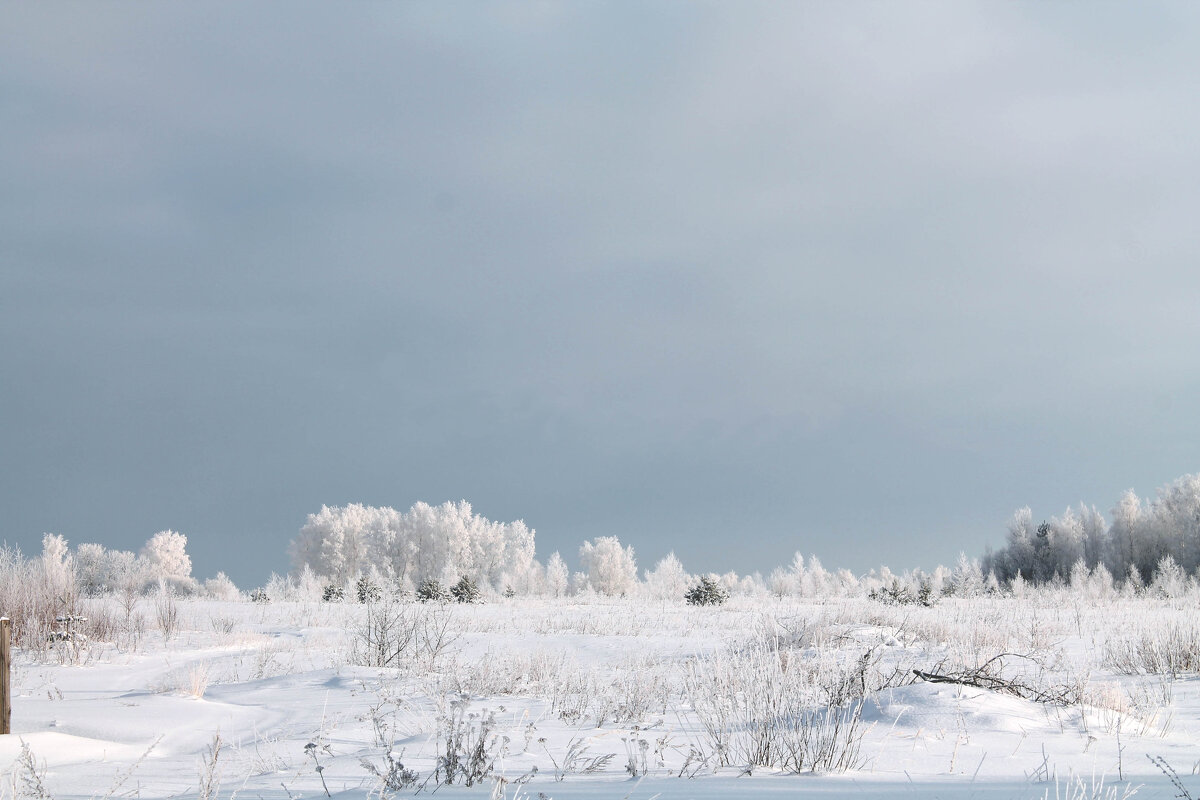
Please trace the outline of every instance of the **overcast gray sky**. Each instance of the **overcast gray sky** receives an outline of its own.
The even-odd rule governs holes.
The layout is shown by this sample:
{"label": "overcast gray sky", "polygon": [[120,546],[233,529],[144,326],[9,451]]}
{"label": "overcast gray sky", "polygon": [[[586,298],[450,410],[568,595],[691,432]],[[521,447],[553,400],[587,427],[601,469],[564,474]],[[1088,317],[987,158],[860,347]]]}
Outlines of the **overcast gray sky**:
{"label": "overcast gray sky", "polygon": [[801,549],[832,567],[931,567],[1000,543],[1008,514],[1028,502],[1041,519],[1083,500],[1107,511],[1126,487],[1147,495],[1197,464],[1200,303],[1200,5],[1009,3],[290,3],[5,4],[0,18],[0,537],[36,552],[43,531],[131,550],[164,527],[185,532],[198,575],[224,570],[247,587],[288,566],[284,550],[310,511],[351,502],[396,506],[465,499],[489,519],[523,519],[536,530],[540,558],[560,549],[571,564],[583,539],[617,534],[647,566],[672,549],[691,571],[767,571]]}

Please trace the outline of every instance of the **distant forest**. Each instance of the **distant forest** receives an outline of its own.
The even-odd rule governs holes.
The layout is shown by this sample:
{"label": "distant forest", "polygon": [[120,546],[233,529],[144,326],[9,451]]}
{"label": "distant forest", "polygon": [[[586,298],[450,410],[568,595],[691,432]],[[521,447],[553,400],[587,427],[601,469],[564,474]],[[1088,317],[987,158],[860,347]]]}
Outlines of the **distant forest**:
{"label": "distant forest", "polygon": [[[414,505],[408,511],[352,504],[311,513],[291,546],[292,573],[271,578],[264,590],[253,593],[258,598],[311,599],[389,594],[398,597],[437,595],[459,584],[470,586],[482,596],[635,596],[677,602],[699,586],[720,596],[824,598],[863,595],[895,602],[930,602],[940,597],[1006,593],[1019,596],[1026,585],[1069,585],[1099,597],[1115,591],[1138,592],[1144,588],[1171,597],[1200,586],[1200,475],[1187,475],[1158,490],[1155,500],[1145,500],[1128,490],[1112,508],[1110,523],[1096,507],[1080,505],[1039,523],[1028,506],[1013,514],[1003,546],[976,559],[961,554],[955,566],[893,573],[886,565],[859,576],[845,569],[826,570],[817,558],[797,552],[791,562],[764,573],[691,575],[673,552],[648,569],[640,570],[634,550],[612,535],[581,543],[573,573],[557,551],[541,562],[535,556],[535,532],[522,521],[494,522],[475,513],[467,501]],[[0,547],[0,589],[45,584],[58,599],[118,592],[127,596],[156,592],[233,599],[244,596],[223,573],[202,582],[192,577],[186,535],[172,531],[156,533],[136,555],[85,542],[72,551],[63,537],[46,533],[40,558],[28,561],[16,548]]]}
{"label": "distant forest", "polygon": [[1126,492],[1111,511],[1111,525],[1094,506],[1079,505],[1038,524],[1028,506],[1018,510],[1009,524],[1006,544],[998,550],[985,554],[981,565],[984,573],[993,572],[1001,582],[1010,582],[1018,576],[1025,581],[1043,583],[1058,577],[1066,580],[1080,563],[1091,572],[1100,570],[1119,580],[1128,580],[1138,584],[1150,582],[1163,567],[1193,575],[1200,566],[1200,475],[1187,475],[1158,490],[1155,500],[1144,500],[1131,490]]}

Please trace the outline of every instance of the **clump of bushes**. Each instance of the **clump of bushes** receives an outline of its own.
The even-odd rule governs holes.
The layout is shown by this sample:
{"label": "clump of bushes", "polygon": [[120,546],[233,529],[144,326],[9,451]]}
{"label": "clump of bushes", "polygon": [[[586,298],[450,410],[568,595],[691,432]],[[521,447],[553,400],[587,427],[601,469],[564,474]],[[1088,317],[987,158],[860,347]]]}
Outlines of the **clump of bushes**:
{"label": "clump of bushes", "polygon": [[261,588],[251,591],[250,598],[251,602],[258,604],[266,604],[270,602],[270,598],[265,590]]}
{"label": "clump of bushes", "polygon": [[711,576],[700,577],[700,582],[684,593],[686,602],[691,605],[721,605],[729,598],[729,591]]}
{"label": "clump of bushes", "polygon": [[932,583],[926,579],[920,580],[915,590],[912,586],[895,578],[890,584],[871,590],[868,598],[887,605],[920,605],[931,608],[937,602],[933,590]]}
{"label": "clump of bushes", "polygon": [[340,602],[344,600],[345,591],[342,586],[334,584],[329,584],[324,587],[322,594],[322,601],[327,602]]}

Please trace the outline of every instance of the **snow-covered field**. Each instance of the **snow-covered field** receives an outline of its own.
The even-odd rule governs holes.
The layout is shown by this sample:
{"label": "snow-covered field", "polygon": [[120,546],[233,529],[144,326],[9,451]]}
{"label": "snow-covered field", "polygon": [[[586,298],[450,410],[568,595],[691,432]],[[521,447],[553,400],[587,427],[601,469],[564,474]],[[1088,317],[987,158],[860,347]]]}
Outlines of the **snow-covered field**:
{"label": "snow-covered field", "polygon": [[[888,605],[862,598],[816,603],[738,597],[718,608],[639,600],[500,599],[472,606],[410,603],[230,602],[141,598],[128,610],[117,597],[82,602],[106,640],[15,651],[12,736],[0,737],[0,797],[287,798],[405,796],[569,798],[818,797],[1066,798],[1200,796],[1200,622],[1195,597],[1087,599],[1064,590],[1043,590],[1022,598],[945,599],[933,607]],[[990,684],[993,688],[920,680],[912,670]],[[1178,771],[1178,787],[1148,756]]]}

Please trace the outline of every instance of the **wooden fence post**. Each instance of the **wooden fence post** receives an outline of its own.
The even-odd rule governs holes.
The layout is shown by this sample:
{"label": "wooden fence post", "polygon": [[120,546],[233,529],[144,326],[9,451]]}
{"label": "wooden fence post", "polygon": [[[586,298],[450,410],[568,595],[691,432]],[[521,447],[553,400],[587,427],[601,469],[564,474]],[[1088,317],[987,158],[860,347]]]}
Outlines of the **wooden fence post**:
{"label": "wooden fence post", "polygon": [[11,622],[9,618],[4,617],[0,619],[0,735],[11,733],[11,684],[10,680],[11,668]]}

